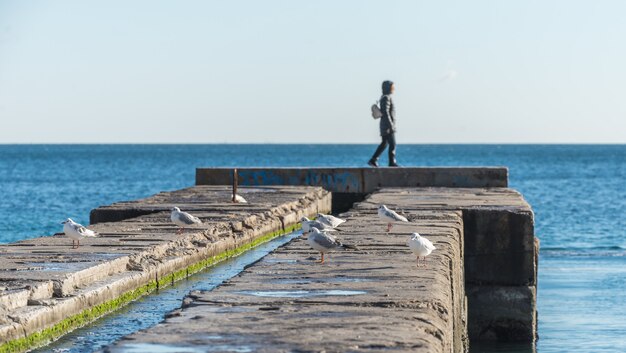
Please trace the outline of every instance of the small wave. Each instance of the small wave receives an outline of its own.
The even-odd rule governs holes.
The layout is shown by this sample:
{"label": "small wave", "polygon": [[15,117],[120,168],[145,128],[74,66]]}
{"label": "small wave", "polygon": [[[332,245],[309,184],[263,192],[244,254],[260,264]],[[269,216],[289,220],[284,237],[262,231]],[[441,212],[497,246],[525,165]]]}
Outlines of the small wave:
{"label": "small wave", "polygon": [[609,246],[587,247],[540,247],[540,252],[547,251],[545,252],[560,251],[582,251],[586,252],[593,251],[615,251],[626,250],[626,246],[621,246],[615,245],[613,246]]}
{"label": "small wave", "polygon": [[590,257],[599,258],[603,257],[605,258],[626,257],[626,247],[614,245],[614,246],[581,247],[550,247],[540,248],[540,255],[547,257]]}

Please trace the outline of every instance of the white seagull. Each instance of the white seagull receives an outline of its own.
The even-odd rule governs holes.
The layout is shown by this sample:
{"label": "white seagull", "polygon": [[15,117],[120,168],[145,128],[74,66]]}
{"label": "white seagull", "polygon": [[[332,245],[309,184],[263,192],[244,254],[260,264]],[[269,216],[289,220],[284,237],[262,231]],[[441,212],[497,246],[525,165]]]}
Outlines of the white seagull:
{"label": "white seagull", "polygon": [[[235,194],[234,197],[234,202],[237,203],[248,203],[246,199],[240,195],[239,194]],[[233,200],[233,196],[231,193],[231,201]]]}
{"label": "white seagull", "polygon": [[[80,245],[80,240],[87,237],[95,237],[99,236],[99,234],[75,222],[71,218],[67,218],[67,220],[61,223],[64,225],[63,230],[66,236],[72,239],[72,247],[77,249]],[[77,245],[74,243],[77,242]]]}
{"label": "white seagull", "polygon": [[333,228],[335,228],[342,224],[343,223],[347,221],[331,215],[327,215],[319,213],[318,213],[316,219],[322,223],[323,223]]}
{"label": "white seagull", "polygon": [[392,227],[392,223],[397,222],[408,222],[407,218],[396,213],[395,211],[388,209],[385,205],[381,205],[378,210],[378,214],[380,218],[388,224],[387,233],[389,233]]}
{"label": "white seagull", "polygon": [[302,217],[300,220],[302,227],[303,233],[307,233],[311,232],[312,229],[317,229],[321,231],[334,231],[333,227],[332,227],[317,220],[311,220],[306,217]]}
{"label": "white seagull", "polygon": [[419,262],[420,257],[424,257],[424,266],[426,266],[426,258],[432,251],[436,249],[432,242],[426,238],[419,235],[419,233],[412,233],[412,237],[408,240],[407,244],[411,250],[417,257],[417,267],[420,267]]}
{"label": "white seagull", "polygon": [[319,251],[321,254],[321,259],[320,263],[324,263],[324,255],[325,253],[337,248],[358,250],[356,247],[348,245],[343,244],[330,235],[323,232],[316,228],[312,228],[307,238],[307,243],[315,250]]}
{"label": "white seagull", "polygon": [[178,207],[173,207],[171,211],[171,221],[175,224],[181,227],[176,234],[181,234],[186,226],[189,226],[195,224],[202,224],[202,221],[198,218],[186,212],[181,211]]}

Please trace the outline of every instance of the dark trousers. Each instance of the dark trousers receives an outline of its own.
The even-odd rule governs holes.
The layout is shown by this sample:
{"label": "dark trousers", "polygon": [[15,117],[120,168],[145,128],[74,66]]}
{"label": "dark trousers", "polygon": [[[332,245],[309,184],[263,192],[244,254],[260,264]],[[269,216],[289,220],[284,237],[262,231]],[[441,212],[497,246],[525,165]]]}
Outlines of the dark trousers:
{"label": "dark trousers", "polygon": [[389,166],[396,165],[396,146],[395,135],[396,134],[393,133],[382,136],[382,141],[376,150],[374,154],[371,159],[373,161],[377,161],[377,160],[387,146],[389,144],[388,154],[389,162]]}

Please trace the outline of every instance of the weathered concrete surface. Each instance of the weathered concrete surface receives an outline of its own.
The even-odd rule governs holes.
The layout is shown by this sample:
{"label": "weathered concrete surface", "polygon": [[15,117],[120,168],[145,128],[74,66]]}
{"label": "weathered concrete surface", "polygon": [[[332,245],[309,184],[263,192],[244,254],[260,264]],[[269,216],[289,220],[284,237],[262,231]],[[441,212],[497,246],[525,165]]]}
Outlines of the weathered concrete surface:
{"label": "weathered concrete surface", "polygon": [[[235,253],[244,250],[247,245],[287,230],[295,225],[301,216],[330,211],[331,197],[327,191],[314,187],[273,187],[249,189],[240,188],[240,192],[248,198],[250,204],[233,204],[229,202],[230,188],[199,186],[162,194],[136,202],[111,206],[122,214],[126,204],[131,204],[134,209],[152,209],[153,213],[123,221],[97,224],[90,227],[100,233],[102,237],[82,240],[79,249],[71,249],[71,240],[59,234],[51,237],[43,237],[0,246],[0,352],[22,350],[48,341],[158,287],[163,286]],[[189,229],[182,235],[175,235],[177,228],[169,219],[169,209],[174,205],[191,212],[202,219],[204,224]]]}
{"label": "weathered concrete surface", "polygon": [[191,211],[200,210],[211,215],[211,220],[224,220],[229,221],[233,216],[245,212],[250,214],[258,212],[265,212],[268,207],[273,207],[288,200],[296,200],[301,196],[303,188],[296,186],[274,186],[252,187],[240,187],[237,193],[245,198],[249,202],[245,204],[231,203],[232,188],[223,186],[196,186],[179,190],[162,192],[144,199],[118,202],[111,205],[98,207],[90,212],[90,224],[118,221],[164,211],[169,211],[172,207],[177,206],[184,210]]}
{"label": "weathered concrete surface", "polygon": [[[469,328],[471,340],[534,341],[537,333],[536,296],[538,256],[539,243],[534,236],[534,216],[531,208],[518,192],[505,188],[508,184],[508,170],[504,168],[246,168],[238,169],[239,183],[243,185],[319,185],[333,192],[333,207],[342,207],[380,188],[400,187],[394,190],[389,188],[386,193],[399,193],[413,198],[412,209],[459,210],[463,212],[465,243],[465,269],[470,311]],[[196,184],[232,184],[233,169],[226,168],[198,168],[196,172]],[[480,296],[499,297],[487,310],[482,310],[485,302]],[[377,193],[369,199],[373,206],[388,197],[382,193]],[[511,305],[530,309],[524,313],[508,310]]]}
{"label": "weathered concrete surface", "polygon": [[[111,352],[178,350],[211,351],[297,352],[393,351],[398,352],[463,352],[467,349],[466,328],[466,302],[464,293],[462,216],[460,211],[411,210],[407,212],[413,223],[396,225],[390,235],[385,233],[386,225],[378,219],[375,208],[360,207],[358,211],[346,213],[348,222],[339,227],[338,237],[344,242],[358,246],[359,251],[339,251],[331,253],[325,264],[318,264],[319,254],[309,248],[303,239],[298,239],[279,249],[212,291],[193,291],[184,301],[183,308],[170,314],[164,322],[150,329],[129,336],[104,351]],[[429,238],[438,249],[429,257],[427,268],[417,268],[415,259],[406,245],[410,233],[417,231]],[[391,207],[408,209],[409,198],[393,195],[385,200]]]}
{"label": "weathered concrete surface", "polygon": [[[320,186],[334,193],[360,193],[365,194],[373,192],[382,187],[464,187],[468,188],[479,187],[508,187],[508,169],[504,167],[406,167],[402,168],[237,168],[239,184],[249,186],[284,185],[303,185]],[[233,178],[233,168],[196,168],[196,185],[231,185]]]}
{"label": "weathered concrete surface", "polygon": [[410,199],[404,211],[419,210],[459,210],[463,212],[466,285],[469,309],[469,333],[472,340],[526,341],[531,342],[536,339],[537,326],[536,299],[538,255],[538,242],[534,236],[534,216],[532,210],[519,192],[506,188],[389,188],[373,194],[356,206],[357,210],[373,209],[393,196]]}

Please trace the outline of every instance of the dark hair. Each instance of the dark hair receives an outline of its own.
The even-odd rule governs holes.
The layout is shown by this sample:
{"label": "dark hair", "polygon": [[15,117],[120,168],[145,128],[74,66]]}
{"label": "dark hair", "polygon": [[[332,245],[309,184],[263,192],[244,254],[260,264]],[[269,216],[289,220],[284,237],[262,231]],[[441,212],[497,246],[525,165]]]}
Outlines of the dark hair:
{"label": "dark hair", "polygon": [[387,80],[382,83],[382,91],[383,95],[386,95],[391,93],[391,87],[393,84],[393,82],[389,80]]}

